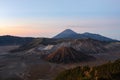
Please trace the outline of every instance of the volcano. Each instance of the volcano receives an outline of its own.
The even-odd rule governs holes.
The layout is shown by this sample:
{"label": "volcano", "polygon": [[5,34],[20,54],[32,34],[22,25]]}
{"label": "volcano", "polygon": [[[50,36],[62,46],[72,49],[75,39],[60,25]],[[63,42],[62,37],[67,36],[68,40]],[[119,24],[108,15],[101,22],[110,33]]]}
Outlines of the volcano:
{"label": "volcano", "polygon": [[67,29],[65,30],[54,37],[52,38],[59,39],[80,39],[89,38],[101,41],[111,42],[115,42],[119,40],[116,40],[109,38],[105,36],[103,36],[99,34],[92,33],[86,32],[81,34],[77,33],[74,31],[70,29]]}
{"label": "volcano", "polygon": [[72,30],[71,29],[67,29],[65,30],[54,37],[55,39],[64,38],[72,38],[77,36],[78,34]]}
{"label": "volcano", "polygon": [[47,60],[54,63],[76,63],[80,62],[87,61],[95,59],[94,57],[90,56],[76,50],[71,47],[61,47],[59,48],[54,52],[50,54],[46,57],[46,61]]}

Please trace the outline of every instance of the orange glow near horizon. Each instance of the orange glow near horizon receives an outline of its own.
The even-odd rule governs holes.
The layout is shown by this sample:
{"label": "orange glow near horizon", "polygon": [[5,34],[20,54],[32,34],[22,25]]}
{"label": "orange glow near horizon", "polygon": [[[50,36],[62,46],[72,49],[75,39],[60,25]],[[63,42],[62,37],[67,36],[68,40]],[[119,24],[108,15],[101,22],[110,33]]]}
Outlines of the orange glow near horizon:
{"label": "orange glow near horizon", "polygon": [[[111,33],[113,30],[117,32],[114,33],[119,36],[118,30],[120,29],[119,25],[116,25],[113,27],[114,24],[119,24],[119,20],[112,20],[104,19],[105,20],[100,19],[102,20],[98,19],[100,20],[95,19],[95,20],[90,19],[82,20],[41,20],[37,19],[33,20],[29,20],[21,19],[23,20],[19,19],[21,20],[8,20],[4,21],[6,20],[0,21],[1,22],[3,23],[0,23],[0,35],[11,35],[15,36],[32,37],[52,37],[66,29],[71,29],[75,31],[76,32],[80,33],[89,32],[103,35],[113,37],[115,36]],[[109,34],[108,32],[109,29]]]}
{"label": "orange glow near horizon", "polygon": [[23,36],[27,34],[27,32],[31,32],[31,30],[30,30],[26,32],[26,30],[25,29],[13,28],[2,28],[0,31],[0,35],[22,35],[20,36],[24,35]]}
{"label": "orange glow near horizon", "polygon": [[50,29],[46,28],[39,28],[41,29],[37,28],[25,27],[21,26],[23,27],[0,27],[0,35],[9,35],[18,36],[29,37],[27,36],[32,37],[49,37],[53,36],[53,35],[55,31],[53,28],[52,31]]}

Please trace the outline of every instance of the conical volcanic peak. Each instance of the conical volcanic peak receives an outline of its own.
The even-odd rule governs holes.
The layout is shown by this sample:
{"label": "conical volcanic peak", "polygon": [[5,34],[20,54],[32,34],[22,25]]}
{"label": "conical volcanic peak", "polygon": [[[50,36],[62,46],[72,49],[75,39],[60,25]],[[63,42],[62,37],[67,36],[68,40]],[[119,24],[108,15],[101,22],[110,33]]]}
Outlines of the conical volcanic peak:
{"label": "conical volcanic peak", "polygon": [[54,52],[50,54],[46,57],[47,60],[54,63],[77,63],[82,61],[86,61],[94,59],[92,56],[89,56],[78,51],[77,51],[71,47],[61,47]]}
{"label": "conical volcanic peak", "polygon": [[66,33],[77,34],[77,33],[70,29],[67,29],[62,32],[63,34],[63,32]]}
{"label": "conical volcanic peak", "polygon": [[59,34],[54,37],[55,38],[71,38],[79,34],[77,34],[77,33],[70,29],[67,29],[65,30]]}
{"label": "conical volcanic peak", "polygon": [[119,40],[115,40],[107,37],[99,34],[91,33],[87,32],[82,34],[74,32],[74,31],[70,29],[67,29],[65,30],[54,37],[52,38],[59,39],[80,39],[89,38],[101,41],[111,42],[115,42]]}

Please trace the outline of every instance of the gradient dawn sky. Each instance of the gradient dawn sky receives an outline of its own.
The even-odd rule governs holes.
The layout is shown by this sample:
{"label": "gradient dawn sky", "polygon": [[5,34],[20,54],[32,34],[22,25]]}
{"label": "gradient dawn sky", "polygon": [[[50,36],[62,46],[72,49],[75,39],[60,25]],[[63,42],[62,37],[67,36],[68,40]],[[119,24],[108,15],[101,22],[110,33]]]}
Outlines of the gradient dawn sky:
{"label": "gradient dawn sky", "polygon": [[24,36],[43,37],[52,37],[65,29],[71,29],[79,33],[89,32],[93,33],[97,33],[105,36],[110,37],[114,39],[119,39],[120,41],[120,0],[0,0],[0,35],[9,35]]}

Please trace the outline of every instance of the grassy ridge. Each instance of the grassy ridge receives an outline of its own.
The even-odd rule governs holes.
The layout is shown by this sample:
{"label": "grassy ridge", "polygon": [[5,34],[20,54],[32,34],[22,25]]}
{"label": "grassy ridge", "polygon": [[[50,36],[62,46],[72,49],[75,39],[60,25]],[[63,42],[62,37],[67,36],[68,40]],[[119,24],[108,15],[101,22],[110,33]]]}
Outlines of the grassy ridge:
{"label": "grassy ridge", "polygon": [[83,67],[79,67],[72,69],[61,72],[56,78],[55,80],[120,80],[120,59],[118,60],[117,60],[114,62],[109,62],[106,64],[100,66],[92,67],[91,68],[87,66]]}

